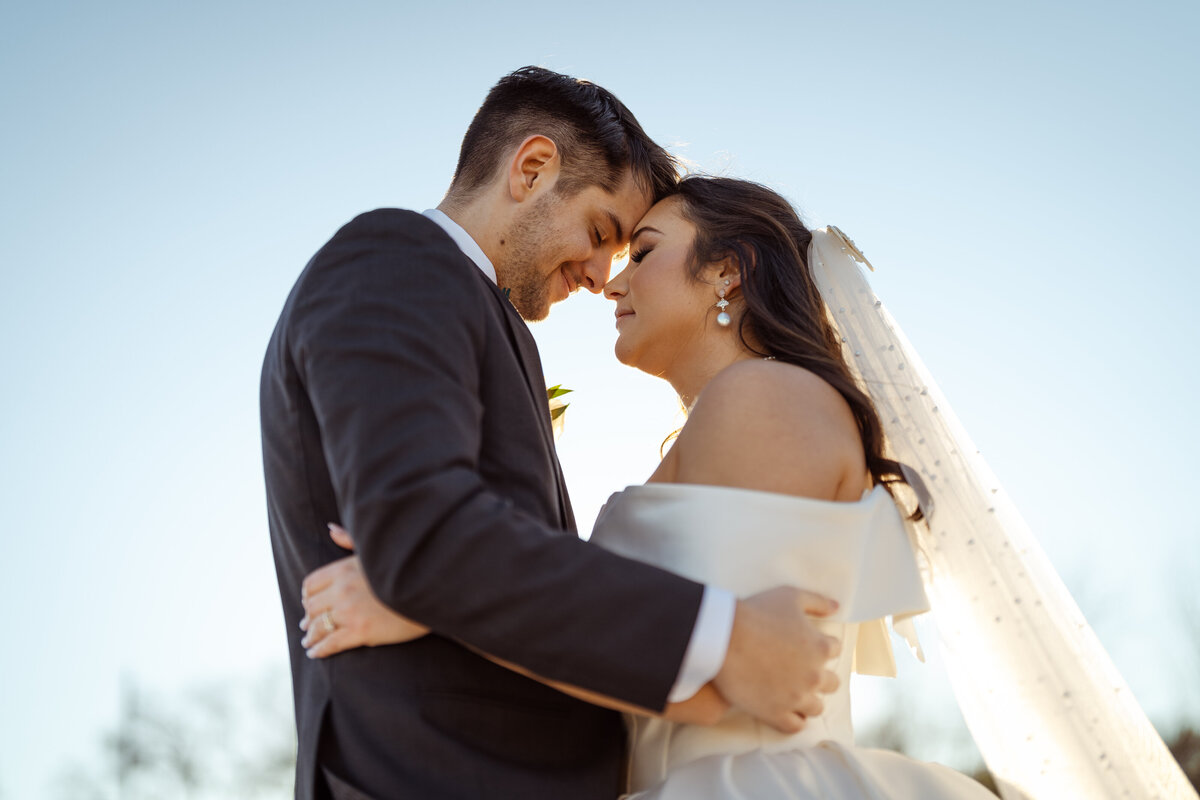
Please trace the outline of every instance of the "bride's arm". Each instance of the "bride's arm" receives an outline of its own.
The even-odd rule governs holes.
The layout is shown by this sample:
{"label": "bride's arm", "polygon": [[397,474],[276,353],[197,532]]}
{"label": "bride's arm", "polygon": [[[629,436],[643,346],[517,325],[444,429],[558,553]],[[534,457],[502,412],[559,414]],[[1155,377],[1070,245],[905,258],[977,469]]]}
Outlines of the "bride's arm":
{"label": "bride's arm", "polygon": [[[429,634],[429,629],[405,618],[380,602],[370,590],[357,557],[352,555],[316,570],[304,580],[302,598],[306,614],[299,626],[307,632],[302,644],[311,658],[324,658],[357,647],[405,643]],[[492,656],[468,644],[459,643],[499,665],[594,705],[645,716],[656,716],[675,722],[702,725],[716,724],[730,706],[710,683],[694,696],[685,702],[670,703],[660,712],[640,707],[571,685],[546,679],[519,666]],[[352,548],[350,537],[342,529],[330,526],[334,540],[343,547]]]}

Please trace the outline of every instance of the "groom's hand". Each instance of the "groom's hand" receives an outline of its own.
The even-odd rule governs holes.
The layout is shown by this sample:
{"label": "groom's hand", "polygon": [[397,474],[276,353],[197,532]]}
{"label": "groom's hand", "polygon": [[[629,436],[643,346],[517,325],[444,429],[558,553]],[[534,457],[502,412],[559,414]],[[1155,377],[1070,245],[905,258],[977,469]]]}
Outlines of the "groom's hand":
{"label": "groom's hand", "polygon": [[738,601],[726,659],[713,684],[728,702],[785,733],[794,733],[803,729],[807,718],[819,715],[825,709],[820,694],[835,691],[839,684],[838,678],[825,665],[840,653],[840,641],[822,633],[811,618],[828,616],[836,610],[836,603],[824,597],[789,587],[779,587]]}

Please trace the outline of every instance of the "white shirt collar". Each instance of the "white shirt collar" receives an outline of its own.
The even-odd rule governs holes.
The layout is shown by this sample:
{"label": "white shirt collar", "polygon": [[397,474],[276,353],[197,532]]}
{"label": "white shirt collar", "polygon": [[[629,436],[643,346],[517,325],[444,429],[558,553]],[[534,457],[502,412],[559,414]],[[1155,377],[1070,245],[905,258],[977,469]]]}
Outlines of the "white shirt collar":
{"label": "white shirt collar", "polygon": [[476,265],[493,283],[498,285],[497,275],[493,265],[470,234],[441,210],[434,208],[422,212],[424,216],[439,225],[454,241],[461,251],[473,261]]}

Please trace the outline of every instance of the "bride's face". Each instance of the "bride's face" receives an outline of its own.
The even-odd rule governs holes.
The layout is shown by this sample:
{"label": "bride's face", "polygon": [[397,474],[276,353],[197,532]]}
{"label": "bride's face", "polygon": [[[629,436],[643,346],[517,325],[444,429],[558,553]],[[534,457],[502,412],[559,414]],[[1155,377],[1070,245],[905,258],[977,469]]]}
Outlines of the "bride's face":
{"label": "bride's face", "polygon": [[616,303],[618,338],[615,348],[618,361],[654,375],[663,375],[675,360],[700,342],[715,318],[714,306],[718,298],[715,287],[692,277],[689,267],[696,229],[680,212],[681,199],[667,198],[654,206],[637,225],[631,239],[629,264],[604,287],[605,296]]}

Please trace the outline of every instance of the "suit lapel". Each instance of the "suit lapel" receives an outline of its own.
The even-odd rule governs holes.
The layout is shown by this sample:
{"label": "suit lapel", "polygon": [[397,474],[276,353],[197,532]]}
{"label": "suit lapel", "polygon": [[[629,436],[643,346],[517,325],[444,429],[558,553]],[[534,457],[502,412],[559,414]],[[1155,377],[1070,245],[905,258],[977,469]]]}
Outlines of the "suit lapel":
{"label": "suit lapel", "polygon": [[535,341],[526,324],[499,288],[480,273],[481,278],[487,283],[494,297],[501,307],[501,313],[508,327],[510,341],[522,366],[531,399],[538,414],[540,430],[544,445],[550,455],[554,470],[559,503],[560,523],[566,530],[575,531],[573,512],[566,491],[565,477],[562,472],[555,448],[544,375]]}
{"label": "suit lapel", "polygon": [[510,342],[522,367],[526,384],[539,419],[540,434],[554,469],[559,504],[560,524],[563,529],[577,533],[572,509],[566,490],[566,484],[554,443],[545,381],[535,341],[524,322],[501,290],[474,262],[462,249],[442,226],[430,219],[423,217],[430,227],[436,229],[437,236],[444,237],[471,267],[472,271],[483,281],[500,307],[500,312],[508,328]]}

